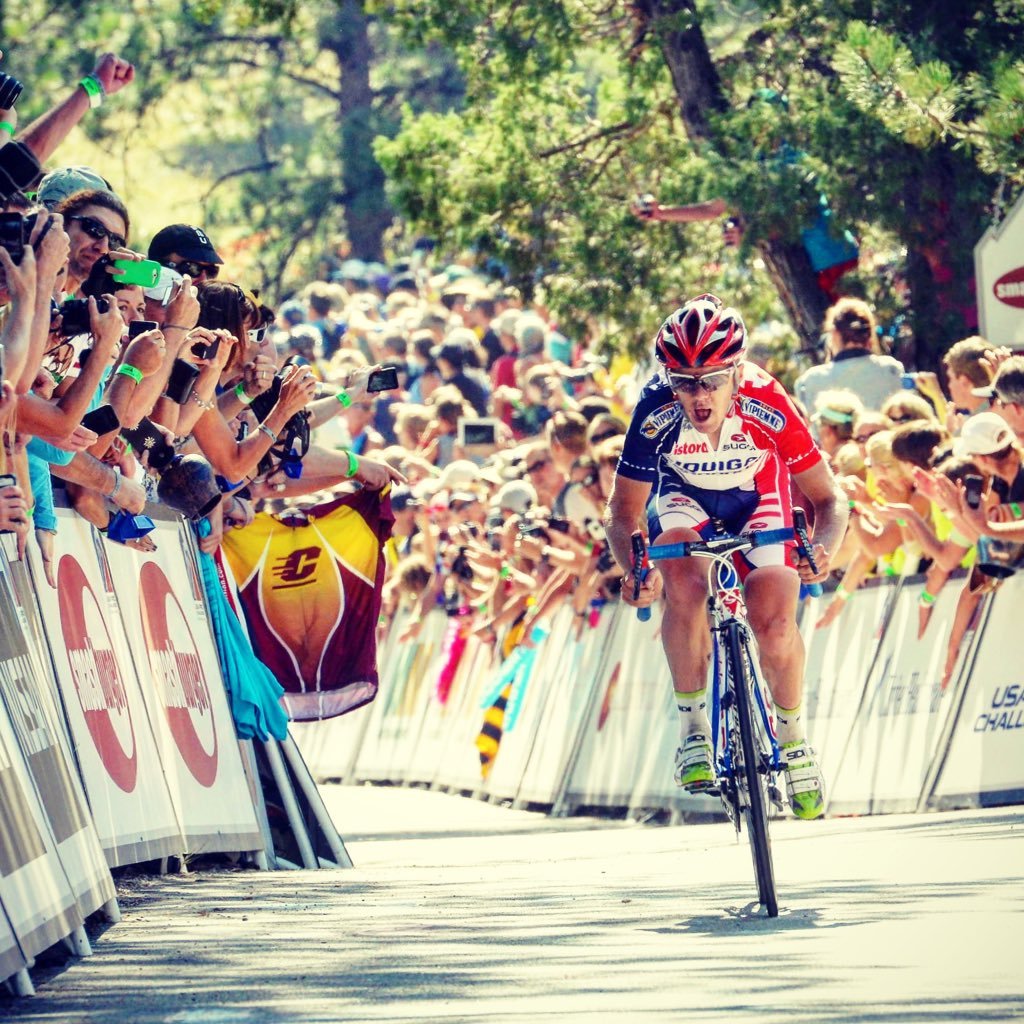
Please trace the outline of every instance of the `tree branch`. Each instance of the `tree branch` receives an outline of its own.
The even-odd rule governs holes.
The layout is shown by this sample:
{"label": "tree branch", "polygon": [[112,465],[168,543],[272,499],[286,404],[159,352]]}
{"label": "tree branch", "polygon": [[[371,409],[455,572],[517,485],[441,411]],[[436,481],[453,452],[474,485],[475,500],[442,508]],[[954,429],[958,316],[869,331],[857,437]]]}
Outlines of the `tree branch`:
{"label": "tree branch", "polygon": [[537,155],[538,159],[543,159],[586,146],[592,142],[622,133],[637,126],[632,122],[625,121],[556,147],[541,151]]}

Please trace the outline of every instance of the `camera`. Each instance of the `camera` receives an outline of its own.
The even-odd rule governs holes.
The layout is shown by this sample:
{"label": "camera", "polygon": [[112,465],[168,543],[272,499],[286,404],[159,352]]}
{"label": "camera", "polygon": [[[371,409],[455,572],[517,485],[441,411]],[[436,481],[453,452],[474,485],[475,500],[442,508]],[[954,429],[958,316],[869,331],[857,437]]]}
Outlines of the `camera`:
{"label": "camera", "polygon": [[496,443],[497,433],[497,419],[493,418],[467,419],[461,417],[458,422],[458,433],[457,442],[461,447],[474,446],[491,446]]}
{"label": "camera", "polygon": [[23,256],[25,245],[29,243],[32,221],[27,220],[19,213],[5,213],[0,215],[0,246],[6,249],[13,263],[20,265]]}
{"label": "camera", "polygon": [[655,197],[651,194],[644,194],[637,196],[635,201],[635,205],[638,212],[641,216],[650,217],[652,213],[655,202]]}
{"label": "camera", "polygon": [[367,380],[366,387],[367,393],[377,393],[383,391],[398,389],[398,371],[396,367],[385,367],[371,373]]}
{"label": "camera", "polygon": [[0,148],[0,198],[5,200],[24,191],[33,185],[40,175],[40,164],[31,150],[21,142],[12,141]]}
{"label": "camera", "polygon": [[973,474],[964,475],[965,501],[969,508],[976,509],[980,507],[982,495],[984,487],[984,480],[981,476]]}
{"label": "camera", "polygon": [[14,108],[23,91],[23,84],[17,79],[7,74],[0,73],[0,109],[7,110]]}
{"label": "camera", "polygon": [[[88,299],[68,299],[58,308],[61,315],[60,335],[66,337],[90,333],[91,327],[88,304]],[[106,313],[109,309],[109,304],[107,300],[102,298],[96,298],[96,304],[98,313]]]}

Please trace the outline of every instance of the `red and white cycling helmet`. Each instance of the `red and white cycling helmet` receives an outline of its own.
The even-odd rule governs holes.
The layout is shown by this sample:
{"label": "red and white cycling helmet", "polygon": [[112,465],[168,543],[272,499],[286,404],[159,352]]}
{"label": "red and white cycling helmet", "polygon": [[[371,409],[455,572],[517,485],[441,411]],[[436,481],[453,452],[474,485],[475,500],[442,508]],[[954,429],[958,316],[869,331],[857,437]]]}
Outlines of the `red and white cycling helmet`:
{"label": "red and white cycling helmet", "polygon": [[655,339],[655,357],[669,372],[680,372],[695,368],[734,365],[742,356],[747,346],[747,336],[744,323],[737,310],[724,306],[720,299],[710,294],[702,294],[675,311],[664,321]]}

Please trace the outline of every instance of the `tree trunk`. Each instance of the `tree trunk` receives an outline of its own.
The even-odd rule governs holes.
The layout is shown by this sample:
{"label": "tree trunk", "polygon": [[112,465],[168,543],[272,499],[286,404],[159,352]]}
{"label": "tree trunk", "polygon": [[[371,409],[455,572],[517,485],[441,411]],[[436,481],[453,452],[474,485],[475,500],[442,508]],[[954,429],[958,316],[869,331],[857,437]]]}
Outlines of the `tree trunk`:
{"label": "tree trunk", "polygon": [[344,216],[353,257],[367,261],[380,261],[383,257],[383,237],[392,220],[392,213],[387,203],[384,190],[385,176],[374,155],[372,147],[376,131],[370,75],[372,52],[368,31],[369,21],[361,0],[340,0],[337,13],[327,19],[321,28],[321,41],[324,48],[334,53],[338,61],[340,98],[338,114],[339,130],[338,158],[341,162],[345,201]]}
{"label": "tree trunk", "polygon": [[[719,77],[703,34],[693,0],[647,0],[636,5],[637,10],[646,17],[648,33],[657,39],[670,74],[679,103],[680,115],[688,137],[694,143],[716,144],[707,115],[728,108]],[[817,345],[827,298],[818,286],[817,279],[802,244],[759,239],[755,244],[805,349],[811,349]]]}

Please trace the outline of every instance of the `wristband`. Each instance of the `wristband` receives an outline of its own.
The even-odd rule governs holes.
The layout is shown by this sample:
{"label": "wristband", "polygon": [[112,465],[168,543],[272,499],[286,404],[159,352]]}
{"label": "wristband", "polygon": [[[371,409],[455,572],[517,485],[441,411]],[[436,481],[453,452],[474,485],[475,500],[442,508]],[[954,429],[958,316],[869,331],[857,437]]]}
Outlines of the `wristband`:
{"label": "wristband", "polygon": [[244,387],[244,383],[238,383],[234,389],[234,394],[244,406],[250,406],[253,400],[245,391]]}
{"label": "wristband", "polygon": [[257,429],[268,437],[270,438],[272,445],[278,441],[278,435],[264,423],[260,423]]}
{"label": "wristband", "polygon": [[344,389],[335,396],[343,408],[349,408],[352,404],[352,400]]}
{"label": "wristband", "polygon": [[95,75],[91,74],[82,78],[79,84],[86,92],[89,102],[90,107],[95,108],[101,106],[105,95],[105,91],[99,79]]}
{"label": "wristband", "polygon": [[931,594],[925,589],[923,589],[919,597],[919,603],[924,606],[931,606],[936,601],[936,595]]}
{"label": "wristband", "polygon": [[0,121],[0,131],[8,133],[13,138],[16,130],[14,125],[6,121]]}
{"label": "wristband", "polygon": [[108,493],[107,497],[113,499],[118,493],[121,486],[121,475],[117,470],[113,470],[115,478],[112,490]]}
{"label": "wristband", "polygon": [[357,456],[350,450],[346,450],[345,454],[347,455],[348,461],[348,470],[346,474],[346,478],[351,478],[358,472],[359,466],[359,462]]}
{"label": "wristband", "polygon": [[209,411],[215,409],[215,403],[212,401],[205,401],[193,390],[191,394],[192,400],[205,411]]}
{"label": "wristband", "polygon": [[141,383],[143,379],[144,375],[140,370],[135,367],[128,364],[122,364],[117,368],[116,373],[130,378],[136,383]]}
{"label": "wristband", "polygon": [[164,324],[161,330],[164,331],[175,329],[186,331],[186,332],[192,329],[192,328],[179,324]]}
{"label": "wristband", "polygon": [[848,499],[848,506],[851,511],[855,510],[856,506],[856,501],[853,499]]}
{"label": "wristband", "polygon": [[838,584],[834,593],[837,598],[845,602],[851,599],[852,595],[842,584]]}
{"label": "wristband", "polygon": [[1020,519],[1022,515],[1021,506],[1016,502],[1010,502],[1009,506],[1013,515],[1015,519]]}
{"label": "wristband", "polygon": [[897,526],[902,528],[907,526],[907,521],[901,518],[897,518],[895,521]]}
{"label": "wristband", "polygon": [[511,570],[509,566],[503,565],[500,570],[499,575],[501,579],[506,580],[511,576]]}

